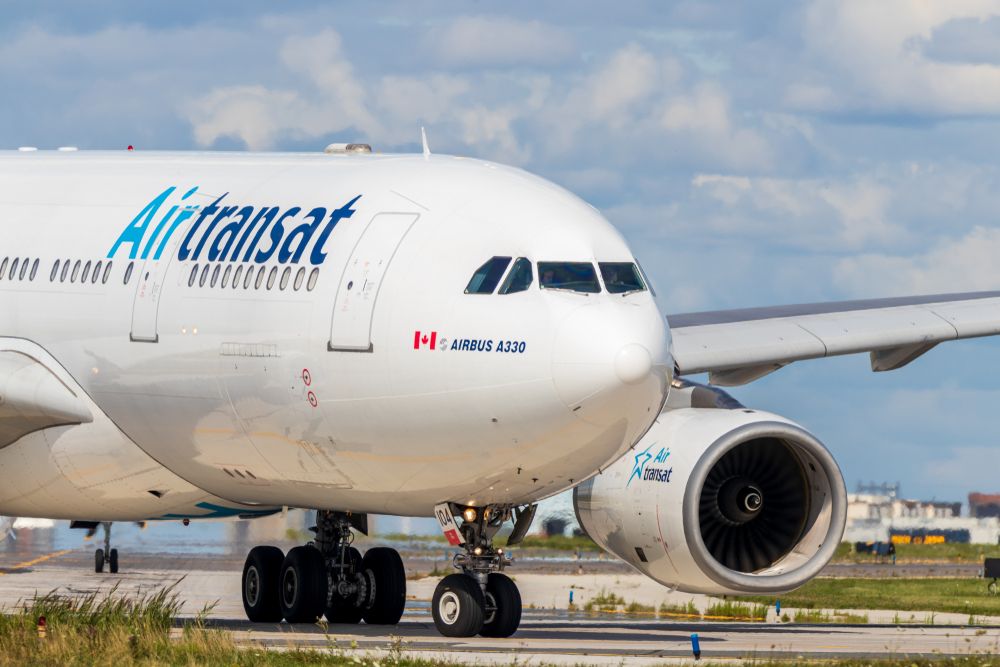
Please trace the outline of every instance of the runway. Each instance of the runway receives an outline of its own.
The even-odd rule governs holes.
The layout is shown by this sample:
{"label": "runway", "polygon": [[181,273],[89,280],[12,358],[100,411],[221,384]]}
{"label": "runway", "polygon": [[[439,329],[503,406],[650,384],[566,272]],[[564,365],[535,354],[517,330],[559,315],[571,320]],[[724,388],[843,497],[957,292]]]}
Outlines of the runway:
{"label": "runway", "polygon": [[521,588],[526,606],[522,626],[510,639],[445,639],[436,632],[429,612],[429,600],[436,578],[422,577],[408,582],[408,604],[401,624],[391,629],[368,625],[292,626],[285,624],[251,624],[244,619],[239,593],[239,557],[221,555],[128,553],[120,575],[94,574],[90,547],[34,553],[29,550],[0,554],[0,606],[8,610],[37,593],[52,591],[75,594],[109,590],[114,586],[126,594],[173,584],[183,605],[181,623],[209,607],[209,626],[230,632],[238,643],[284,650],[295,648],[367,654],[403,653],[421,657],[480,664],[510,664],[514,660],[539,664],[657,664],[692,660],[690,634],[698,633],[703,661],[741,661],[749,658],[846,657],[904,657],[981,654],[1000,655],[1000,628],[953,625],[812,625],[781,623],[730,623],[572,612],[560,607],[567,580],[576,580],[580,596],[598,585],[625,591],[628,599],[642,599],[641,594],[662,597],[666,591],[638,575],[596,574],[587,576],[512,573]]}

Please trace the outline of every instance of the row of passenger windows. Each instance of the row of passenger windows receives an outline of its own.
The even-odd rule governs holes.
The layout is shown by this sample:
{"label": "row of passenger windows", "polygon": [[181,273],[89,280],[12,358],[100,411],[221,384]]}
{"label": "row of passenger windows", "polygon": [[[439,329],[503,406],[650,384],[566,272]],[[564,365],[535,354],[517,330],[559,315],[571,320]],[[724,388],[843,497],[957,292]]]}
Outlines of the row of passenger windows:
{"label": "row of passenger windows", "polygon": [[[50,272],[50,282],[90,283],[95,285],[99,281],[103,284],[107,283],[111,273],[113,262],[101,260],[95,262],[91,260],[77,260],[68,259],[55,261]],[[0,263],[0,280],[7,280],[34,281],[38,272],[40,264],[40,259],[5,257]],[[128,284],[133,268],[131,261],[126,270],[123,280],[123,284]]]}
{"label": "row of passenger windows", "polygon": [[222,264],[193,264],[188,279],[188,286],[211,287],[218,285],[224,288],[230,285],[235,290],[242,284],[243,289],[261,289],[266,286],[266,290],[272,290],[277,285],[280,290],[292,289],[298,291],[305,285],[305,289],[312,291],[317,283],[319,275],[319,268],[313,268],[306,279],[306,268],[300,267],[293,273],[293,267],[286,267],[281,271],[279,280],[279,267],[258,267],[256,271],[254,266],[239,265],[234,268],[231,264],[226,264],[224,268]]}
{"label": "row of passenger windows", "polygon": [[[501,283],[499,294],[508,294],[525,291],[533,284],[534,278],[531,261],[523,257],[515,259],[511,268],[512,257],[495,256],[477,269],[464,292],[468,294],[493,294]],[[594,265],[587,262],[537,262],[540,289],[561,289],[584,293],[600,293],[601,287]],[[646,285],[636,264],[627,262],[598,262],[605,289],[611,294],[622,294],[646,290]]]}

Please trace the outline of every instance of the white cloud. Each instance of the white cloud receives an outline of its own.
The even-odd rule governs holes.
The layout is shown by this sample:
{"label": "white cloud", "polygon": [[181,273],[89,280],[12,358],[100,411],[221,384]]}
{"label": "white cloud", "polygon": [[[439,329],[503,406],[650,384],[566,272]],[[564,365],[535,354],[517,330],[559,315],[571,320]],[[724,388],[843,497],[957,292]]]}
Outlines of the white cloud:
{"label": "white cloud", "polygon": [[803,40],[814,67],[787,86],[785,102],[794,108],[823,111],[849,111],[857,109],[882,113],[910,113],[955,115],[1000,113],[1000,65],[979,63],[943,62],[929,58],[920,45],[930,39],[937,28],[957,19],[984,20],[1000,13],[1000,3],[995,0],[972,0],[941,2],[914,2],[910,0],[815,0],[805,13]]}
{"label": "white cloud", "polygon": [[870,295],[876,286],[879,293],[887,295],[924,294],[978,290],[994,290],[1000,287],[996,269],[996,257],[1000,256],[1000,229],[975,227],[966,236],[934,245],[925,252],[911,256],[883,254],[868,254],[842,259],[836,266],[834,280],[847,292],[856,295]]}
{"label": "white cloud", "polygon": [[439,63],[455,67],[530,65],[549,65],[565,61],[573,56],[576,50],[572,37],[565,30],[534,20],[522,20],[501,16],[465,16],[451,20],[447,24],[430,30],[424,40],[424,48],[434,56]]}

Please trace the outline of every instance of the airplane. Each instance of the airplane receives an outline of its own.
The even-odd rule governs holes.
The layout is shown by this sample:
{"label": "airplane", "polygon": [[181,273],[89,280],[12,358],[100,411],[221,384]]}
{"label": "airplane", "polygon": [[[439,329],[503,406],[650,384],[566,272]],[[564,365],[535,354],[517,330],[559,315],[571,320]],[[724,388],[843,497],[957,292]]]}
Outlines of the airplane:
{"label": "airplane", "polygon": [[[431,607],[436,628],[445,636],[511,636],[521,623],[521,593],[504,571],[540,500],[572,487],[579,523],[596,542],[657,582],[679,590],[718,594],[781,592],[803,585],[830,560],[845,528],[847,492],[837,462],[817,437],[784,417],[744,407],[719,387],[745,384],[799,360],[868,352],[874,372],[898,369],[945,341],[1000,333],[1000,291],[669,315],[622,236],[596,209],[561,187],[521,170],[477,159],[419,154],[377,154],[364,144],[334,145],[312,154],[37,150],[0,152],[0,513],[97,523],[263,516],[289,506],[318,510],[315,539],[285,552],[265,544],[249,550],[241,577],[242,603],[250,621],[398,624],[407,587],[399,553],[383,546],[362,553],[351,544],[371,513],[435,517],[455,550],[454,571],[436,586]],[[503,546],[494,538],[509,521],[514,527]],[[710,384],[690,381],[705,372]]]}

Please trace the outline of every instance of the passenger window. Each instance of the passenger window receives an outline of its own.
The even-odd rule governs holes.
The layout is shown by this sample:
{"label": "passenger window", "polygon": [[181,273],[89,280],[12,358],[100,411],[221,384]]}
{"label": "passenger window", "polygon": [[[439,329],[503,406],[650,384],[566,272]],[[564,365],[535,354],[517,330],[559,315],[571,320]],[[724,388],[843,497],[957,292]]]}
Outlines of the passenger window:
{"label": "passenger window", "polygon": [[36,258],[32,264],[31,272],[30,273],[29,280],[34,281],[39,267],[40,260]]}
{"label": "passenger window", "polygon": [[317,283],[319,275],[319,268],[314,268],[311,272],[308,279],[307,286],[307,291],[312,291]]}
{"label": "passenger window", "polygon": [[13,280],[17,274],[17,270],[19,265],[20,260],[19,258],[15,258],[12,263],[8,277],[11,280]]}
{"label": "passenger window", "polygon": [[280,284],[280,289],[285,290],[288,284],[290,278],[291,272],[291,267],[286,267],[282,273]]}
{"label": "passenger window", "polygon": [[465,294],[492,294],[511,261],[512,257],[493,257],[477,269],[467,286],[465,290]]}
{"label": "passenger window", "polygon": [[75,283],[79,274],[81,266],[81,261],[77,259],[73,266],[72,272],[70,278],[70,282]]}
{"label": "passenger window", "polygon": [[594,267],[591,263],[583,262],[538,262],[539,285],[544,289],[561,289],[584,293],[600,293],[600,287]]}
{"label": "passenger window", "polygon": [[223,273],[222,278],[221,287],[226,289],[228,282],[232,269],[232,265],[227,265]]}
{"label": "passenger window", "polygon": [[605,287],[609,293],[620,294],[646,290],[645,285],[636,265],[628,262],[600,262],[599,266]]}
{"label": "passenger window", "polygon": [[7,265],[8,267],[9,257],[5,257],[0,265],[0,278],[1,280],[6,272]]}
{"label": "passenger window", "polygon": [[211,277],[210,286],[214,288],[218,281],[221,269],[221,265],[216,264]]}
{"label": "passenger window", "polygon": [[509,294],[528,290],[533,281],[532,268],[530,260],[522,257],[517,259],[514,263],[513,267],[499,292],[501,294]]}
{"label": "passenger window", "polygon": [[254,284],[255,289],[260,289],[263,282],[265,276],[266,268],[262,266],[258,269],[256,278]]}
{"label": "passenger window", "polygon": [[91,279],[92,284],[96,284],[100,277],[103,261],[98,261],[94,268],[94,270]]}
{"label": "passenger window", "polygon": [[240,282],[242,275],[244,267],[241,265],[237,266],[237,267],[233,277],[233,283],[232,281],[233,290],[237,288]]}
{"label": "passenger window", "polygon": [[60,276],[60,281],[61,283],[66,281],[68,274],[71,267],[71,260],[68,259],[64,261],[62,270]]}
{"label": "passenger window", "polygon": [[29,258],[25,258],[22,262],[21,269],[19,274],[18,279],[22,281],[25,279],[27,271],[29,267],[29,262],[30,262]]}
{"label": "passenger window", "polygon": [[210,265],[207,264],[203,266],[198,283],[200,287],[204,287],[207,281],[210,269]]}
{"label": "passenger window", "polygon": [[91,262],[87,261],[83,269],[81,277],[81,283],[86,283],[88,279],[91,266]]}
{"label": "passenger window", "polygon": [[114,262],[110,261],[105,265],[104,272],[102,278],[102,284],[106,284],[109,278],[113,263]]}
{"label": "passenger window", "polygon": [[128,285],[134,268],[134,262],[130,261],[128,265],[124,274],[123,280],[123,284]]}
{"label": "passenger window", "polygon": [[251,285],[253,278],[254,272],[252,266],[247,268],[246,274],[243,285],[243,289],[249,289]]}
{"label": "passenger window", "polygon": [[270,290],[273,288],[277,276],[278,268],[273,266],[268,276],[267,285],[267,289]]}
{"label": "passenger window", "polygon": [[193,287],[196,280],[199,268],[197,264],[192,266],[191,272],[189,276],[188,285],[189,287]]}
{"label": "passenger window", "polygon": [[50,275],[50,282],[54,282],[58,273],[59,268],[60,264],[60,260],[56,259],[54,263]]}
{"label": "passenger window", "polygon": [[299,268],[294,281],[294,290],[297,291],[301,288],[305,275],[305,268]]}

